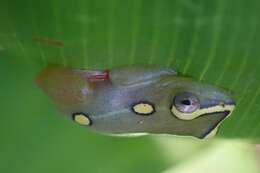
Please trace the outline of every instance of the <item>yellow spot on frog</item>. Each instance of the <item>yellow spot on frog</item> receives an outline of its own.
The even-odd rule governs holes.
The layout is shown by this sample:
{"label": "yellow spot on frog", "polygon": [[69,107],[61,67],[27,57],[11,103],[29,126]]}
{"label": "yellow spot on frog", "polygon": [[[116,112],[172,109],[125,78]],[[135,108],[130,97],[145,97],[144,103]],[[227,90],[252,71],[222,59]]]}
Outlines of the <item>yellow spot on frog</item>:
{"label": "yellow spot on frog", "polygon": [[91,124],[91,120],[84,114],[82,113],[78,113],[80,114],[74,114],[74,121],[81,125],[90,125]]}
{"label": "yellow spot on frog", "polygon": [[151,114],[155,112],[155,110],[154,106],[150,103],[144,102],[140,102],[142,103],[135,104],[133,107],[134,112],[141,115],[147,115]]}

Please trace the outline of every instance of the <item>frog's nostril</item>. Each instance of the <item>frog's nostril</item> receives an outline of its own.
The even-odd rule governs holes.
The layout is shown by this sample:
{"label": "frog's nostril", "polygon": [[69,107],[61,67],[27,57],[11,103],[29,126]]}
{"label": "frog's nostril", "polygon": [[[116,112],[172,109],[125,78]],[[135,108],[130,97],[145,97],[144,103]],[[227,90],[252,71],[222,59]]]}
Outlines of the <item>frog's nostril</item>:
{"label": "frog's nostril", "polygon": [[219,101],[219,105],[223,107],[224,108],[225,107],[225,103],[221,101],[220,103]]}

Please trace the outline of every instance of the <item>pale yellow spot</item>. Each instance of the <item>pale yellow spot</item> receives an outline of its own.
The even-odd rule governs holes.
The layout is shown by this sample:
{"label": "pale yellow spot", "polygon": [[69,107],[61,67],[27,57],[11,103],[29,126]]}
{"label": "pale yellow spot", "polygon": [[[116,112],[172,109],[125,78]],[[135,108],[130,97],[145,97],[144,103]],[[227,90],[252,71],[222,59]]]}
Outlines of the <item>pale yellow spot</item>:
{"label": "pale yellow spot", "polygon": [[90,125],[90,123],[91,123],[89,118],[83,114],[78,114],[74,116],[74,121],[81,125]]}
{"label": "pale yellow spot", "polygon": [[140,104],[136,104],[133,108],[136,113],[146,115],[146,114],[150,114],[154,112],[154,110],[153,106],[147,103],[138,103]]}

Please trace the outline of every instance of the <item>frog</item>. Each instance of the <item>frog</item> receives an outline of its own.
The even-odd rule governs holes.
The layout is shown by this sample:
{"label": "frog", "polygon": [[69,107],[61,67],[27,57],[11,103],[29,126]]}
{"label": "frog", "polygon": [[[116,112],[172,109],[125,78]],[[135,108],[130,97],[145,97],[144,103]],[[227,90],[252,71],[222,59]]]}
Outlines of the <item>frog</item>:
{"label": "frog", "polygon": [[153,66],[141,65],[123,66],[108,70],[93,70],[72,68],[55,65],[49,65],[38,74],[35,79],[36,84],[50,99],[56,108],[70,119],[81,126],[86,127],[97,133],[120,136],[135,136],[149,134],[158,135],[190,136],[199,139],[206,139],[211,138],[217,134],[220,125],[225,119],[231,115],[235,107],[235,102],[228,90],[198,81],[190,77],[179,75],[175,69]]}

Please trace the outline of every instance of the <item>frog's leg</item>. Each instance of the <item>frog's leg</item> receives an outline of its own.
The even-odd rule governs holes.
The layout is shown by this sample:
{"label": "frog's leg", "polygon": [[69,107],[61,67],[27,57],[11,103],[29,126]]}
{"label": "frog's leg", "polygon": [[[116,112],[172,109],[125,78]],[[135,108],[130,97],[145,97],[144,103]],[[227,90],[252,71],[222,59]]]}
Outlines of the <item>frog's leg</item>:
{"label": "frog's leg", "polygon": [[62,67],[60,66],[50,65],[45,69],[36,77],[35,81],[40,88],[46,92],[48,96],[52,99],[55,104],[60,105],[71,105],[78,104],[85,101],[87,98],[93,91],[92,83],[83,76],[71,69]]}
{"label": "frog's leg", "polygon": [[111,80],[113,84],[122,85],[129,85],[141,82],[146,82],[144,81],[152,80],[161,76],[177,75],[177,72],[171,69],[167,68],[151,67],[150,65],[149,67],[145,66],[130,66],[128,67],[124,67],[116,69],[111,70],[110,73],[110,80]]}

